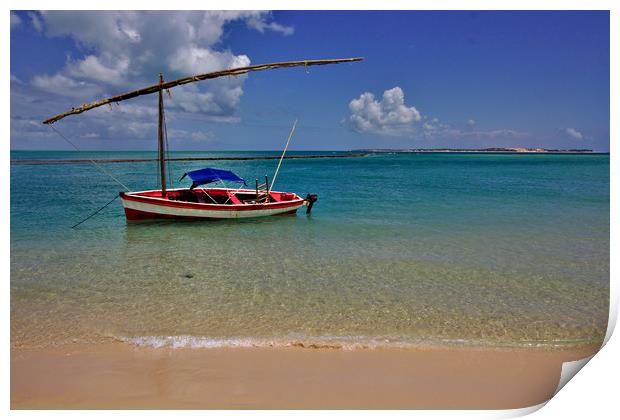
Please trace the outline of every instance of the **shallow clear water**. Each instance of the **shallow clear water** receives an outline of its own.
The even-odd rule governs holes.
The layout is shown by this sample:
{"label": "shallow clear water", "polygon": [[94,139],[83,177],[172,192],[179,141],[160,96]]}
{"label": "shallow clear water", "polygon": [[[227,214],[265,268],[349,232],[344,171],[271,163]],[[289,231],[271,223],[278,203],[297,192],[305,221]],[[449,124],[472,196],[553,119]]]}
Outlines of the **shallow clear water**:
{"label": "shallow clear water", "polygon": [[[609,297],[609,155],[423,154],[395,154],[359,158],[291,160],[284,163],[275,189],[320,195],[310,218],[303,214],[234,222],[164,222],[127,224],[119,200],[76,229],[69,228],[114,197],[120,187],[90,164],[11,165],[11,334],[13,346],[47,346],[75,341],[90,342],[120,339],[142,345],[203,346],[269,345],[400,346],[431,344],[469,344],[499,346],[558,346],[602,340],[606,327]],[[209,165],[232,170],[252,182],[255,177],[273,173],[278,161],[221,161],[217,162],[174,162],[171,169],[175,181],[186,171]],[[106,164],[104,168],[134,190],[156,188],[156,162]],[[12,159],[97,157],[102,158],[155,157],[149,152],[12,152]],[[211,155],[257,155],[265,152],[218,152]]]}

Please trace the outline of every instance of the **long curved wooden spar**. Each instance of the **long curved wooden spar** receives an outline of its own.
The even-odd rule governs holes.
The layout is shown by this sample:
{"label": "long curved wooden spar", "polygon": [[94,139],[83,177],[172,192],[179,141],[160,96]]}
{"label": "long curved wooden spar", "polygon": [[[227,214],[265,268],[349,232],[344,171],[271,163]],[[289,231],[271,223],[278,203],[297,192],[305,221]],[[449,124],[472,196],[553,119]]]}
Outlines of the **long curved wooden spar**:
{"label": "long curved wooden spar", "polygon": [[73,108],[69,111],[62,113],[43,121],[44,124],[51,124],[70,115],[79,114],[84,112],[104,105],[129,99],[139,96],[151,94],[174,87],[194,82],[226,76],[234,76],[256,71],[281,68],[285,67],[310,66],[334,64],[359,61],[364,59],[360,57],[355,58],[313,60],[293,61],[269,63],[223,70],[214,72],[196,75],[183,78],[161,84],[157,84],[140,89],[90,103]]}

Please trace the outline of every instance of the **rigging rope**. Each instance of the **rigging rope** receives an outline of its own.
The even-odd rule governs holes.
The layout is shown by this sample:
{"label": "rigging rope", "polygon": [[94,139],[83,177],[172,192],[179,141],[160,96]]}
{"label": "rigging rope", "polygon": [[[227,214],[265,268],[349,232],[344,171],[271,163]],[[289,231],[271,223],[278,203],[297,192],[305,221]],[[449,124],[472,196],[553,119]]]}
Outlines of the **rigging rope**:
{"label": "rigging rope", "polygon": [[[104,169],[92,159],[88,158],[89,161],[94,165],[102,172],[111,178],[121,186],[127,191],[131,190],[115,177]],[[65,136],[60,132],[51,124],[49,124],[49,127],[54,131],[62,138],[66,141],[74,148],[78,151],[81,151],[78,147]]]}
{"label": "rigging rope", "polygon": [[84,222],[88,220],[97,214],[102,210],[104,209],[118,198],[119,198],[119,195],[116,195],[115,197],[103,206],[87,217],[81,221],[71,227],[73,229],[75,228]]}

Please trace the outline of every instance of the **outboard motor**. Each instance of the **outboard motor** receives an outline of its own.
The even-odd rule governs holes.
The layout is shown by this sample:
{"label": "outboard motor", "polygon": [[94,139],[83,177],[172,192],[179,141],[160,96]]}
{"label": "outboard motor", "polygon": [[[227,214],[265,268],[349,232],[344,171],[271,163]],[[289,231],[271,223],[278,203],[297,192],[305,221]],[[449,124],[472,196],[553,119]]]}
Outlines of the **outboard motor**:
{"label": "outboard motor", "polygon": [[319,195],[315,194],[308,193],[305,199],[307,207],[306,213],[307,215],[310,214],[314,203],[318,200],[318,196]]}

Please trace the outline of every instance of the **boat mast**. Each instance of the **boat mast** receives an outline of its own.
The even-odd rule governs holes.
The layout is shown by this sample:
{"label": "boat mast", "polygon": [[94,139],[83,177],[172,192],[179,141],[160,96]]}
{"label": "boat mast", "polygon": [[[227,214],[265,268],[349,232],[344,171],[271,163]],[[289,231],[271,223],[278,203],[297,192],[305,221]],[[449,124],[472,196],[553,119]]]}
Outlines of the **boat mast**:
{"label": "boat mast", "polygon": [[[159,162],[161,181],[161,196],[164,197],[166,196],[166,183],[165,160],[165,152],[164,129],[163,127],[164,121],[163,89],[159,89],[159,108],[158,131],[158,142]],[[160,87],[164,82],[163,76],[160,72]]]}

